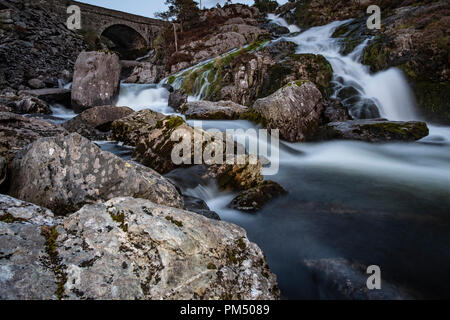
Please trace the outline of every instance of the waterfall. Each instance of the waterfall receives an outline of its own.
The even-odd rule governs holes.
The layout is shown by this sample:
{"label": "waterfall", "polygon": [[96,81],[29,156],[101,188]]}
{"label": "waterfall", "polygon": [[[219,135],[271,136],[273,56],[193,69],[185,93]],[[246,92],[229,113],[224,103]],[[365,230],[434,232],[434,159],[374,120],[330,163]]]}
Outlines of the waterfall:
{"label": "waterfall", "polygon": [[122,83],[120,87],[120,92],[118,100],[116,103],[117,106],[127,106],[136,111],[138,111],[149,108],[155,111],[165,114],[173,114],[173,109],[168,106],[169,91],[161,86],[153,84],[148,84],[144,85],[140,84],[124,84]]}
{"label": "waterfall", "polygon": [[300,32],[301,30],[298,26],[294,25],[289,25],[284,18],[282,18],[274,14],[268,14],[268,19],[272,21],[272,22],[284,27],[288,28],[291,33]]}
{"label": "waterfall", "polygon": [[[369,39],[360,44],[350,55],[344,55],[340,53],[341,46],[338,39],[332,37],[334,30],[352,20],[345,21],[337,21],[324,26],[310,28],[297,36],[283,38],[297,44],[296,53],[300,54],[304,53],[321,54],[328,60],[332,67],[334,72],[335,97],[347,90],[359,95],[358,100],[351,96],[347,101],[343,98],[343,103],[349,108],[352,115],[357,118],[369,117],[374,114],[372,109],[362,110],[372,103],[377,107],[381,117],[391,120],[413,120],[418,119],[415,109],[416,103],[412,92],[404,76],[400,70],[393,68],[383,72],[371,74],[369,68],[361,63],[361,58]],[[281,25],[287,24],[283,18],[272,17],[272,21]]]}

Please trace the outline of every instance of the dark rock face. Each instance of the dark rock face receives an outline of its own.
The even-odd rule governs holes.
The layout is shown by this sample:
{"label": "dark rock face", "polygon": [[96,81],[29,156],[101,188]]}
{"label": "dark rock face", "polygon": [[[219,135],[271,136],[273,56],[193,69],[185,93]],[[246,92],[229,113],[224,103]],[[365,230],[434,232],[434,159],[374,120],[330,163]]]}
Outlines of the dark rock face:
{"label": "dark rock face", "polygon": [[75,132],[91,140],[105,140],[109,137],[112,123],[116,120],[118,120],[125,117],[135,112],[131,108],[125,107],[103,106],[94,107],[84,111],[74,118],[62,124],[65,129],[70,132]]}
{"label": "dark rock face", "polygon": [[14,95],[6,95],[4,96],[0,96],[0,105],[3,105],[9,108],[12,112],[20,114],[32,114],[36,113],[45,114],[51,114],[50,108],[47,103],[36,97],[25,95],[16,96]]}
{"label": "dark rock face", "polygon": [[357,262],[352,262],[342,258],[332,259],[306,260],[305,264],[310,271],[322,295],[321,299],[368,300],[411,300],[412,296],[393,285],[384,281],[383,282],[381,290],[369,290],[366,283],[368,278],[367,271],[367,266],[361,264]]}
{"label": "dark rock face", "polygon": [[121,69],[119,58],[116,54],[97,52],[82,52],[78,57],[75,66],[74,77],[72,87],[72,105],[75,111],[80,112],[95,106],[112,105],[116,98],[119,92]]}
{"label": "dark rock face", "polygon": [[[373,73],[391,67],[397,67],[403,70],[409,81],[416,96],[422,115],[429,120],[446,124],[450,123],[450,61],[448,56],[450,41],[448,35],[450,24],[448,17],[450,13],[450,3],[446,1],[429,1],[425,4],[419,5],[412,1],[406,1],[402,3],[396,2],[384,13],[383,28],[380,34],[367,46],[362,63],[369,65]],[[400,4],[405,7],[398,8]]]}
{"label": "dark rock face", "polygon": [[4,158],[0,156],[0,187],[6,179],[7,173],[7,164],[5,158]]}
{"label": "dark rock face", "polygon": [[194,212],[210,219],[219,220],[221,220],[219,215],[215,212],[210,210],[210,209],[206,203],[206,202],[201,199],[189,196],[185,196],[183,197],[184,199],[185,209],[189,211]]}
{"label": "dark rock face", "polygon": [[352,118],[349,113],[348,109],[344,106],[343,106],[341,102],[337,100],[330,100],[332,101],[327,101],[323,104],[325,104],[325,109],[322,118],[322,123],[339,122],[351,120],[352,120]]}
{"label": "dark rock face", "polygon": [[175,207],[183,207],[183,200],[173,185],[167,180],[151,169],[142,166],[133,162],[127,162],[108,152],[103,152],[95,144],[75,133],[68,135],[61,135],[51,138],[40,139],[25,148],[12,164],[10,195],[46,207],[58,214],[64,214],[73,213],[87,203],[94,203],[120,196],[130,196],[148,199],[154,202]]}
{"label": "dark rock face", "polygon": [[186,93],[184,89],[180,89],[178,90],[173,90],[173,92],[171,92],[169,96],[168,105],[176,110],[178,110],[181,106],[187,102],[188,95]]}
{"label": "dark rock face", "polygon": [[271,181],[265,181],[258,186],[242,192],[235,198],[232,201],[229,205],[230,208],[236,209],[242,211],[250,212],[254,212],[259,210],[263,208],[268,202],[286,193],[286,192],[278,183]]}
{"label": "dark rock face", "polygon": [[314,84],[308,81],[296,81],[290,83],[273,94],[265,98],[257,100],[251,109],[262,118],[263,125],[269,129],[279,129],[281,138],[291,142],[305,141],[315,135],[318,130],[323,110],[322,97],[321,93]]}
{"label": "dark rock face", "polygon": [[49,137],[63,133],[67,133],[65,129],[54,124],[38,119],[31,119],[12,113],[4,112],[0,112],[0,156],[2,156],[6,159],[7,163],[10,163],[17,153],[27,145],[42,137]]}
{"label": "dark rock face", "polygon": [[0,91],[11,90],[15,91],[27,89],[34,87],[58,87],[58,78],[63,78],[62,70],[73,70],[74,62],[79,53],[86,47],[81,36],[65,27],[63,19],[52,11],[44,9],[41,5],[34,2],[25,4],[25,1],[4,1],[8,9],[3,10],[5,17],[0,24]]}
{"label": "dark rock face", "polygon": [[394,121],[390,121],[383,119],[377,119],[373,120],[355,120],[343,122],[333,122],[320,129],[320,137],[323,139],[332,139],[355,140],[370,142],[403,141],[415,141],[427,136],[429,133],[426,123],[417,121],[404,122]]}
{"label": "dark rock face", "polygon": [[188,102],[181,106],[181,112],[185,115],[187,119],[212,120],[226,119],[233,120],[241,118],[247,112],[248,108],[230,101],[208,102],[210,101],[198,101],[194,102]]}

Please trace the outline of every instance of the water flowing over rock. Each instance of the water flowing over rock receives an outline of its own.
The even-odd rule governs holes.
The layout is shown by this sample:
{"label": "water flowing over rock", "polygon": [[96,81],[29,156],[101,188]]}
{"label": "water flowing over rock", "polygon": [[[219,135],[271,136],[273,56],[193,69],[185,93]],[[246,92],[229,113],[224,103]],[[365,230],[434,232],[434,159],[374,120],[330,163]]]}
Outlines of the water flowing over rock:
{"label": "water flowing over rock", "polygon": [[17,156],[12,165],[10,194],[20,199],[46,207],[58,214],[68,214],[80,209],[84,204],[107,200],[119,196],[130,196],[148,199],[154,202],[176,207],[183,207],[183,201],[175,187],[167,180],[151,169],[142,166],[133,162],[127,162],[108,152],[101,151],[99,147],[80,135],[75,133],[68,135],[61,135],[51,138],[40,139],[27,147]]}
{"label": "water flowing over rock", "polygon": [[193,102],[188,102],[180,107],[181,111],[188,119],[211,120],[231,120],[238,119],[244,115],[248,108],[230,101],[220,101],[216,102],[202,101],[197,101]]}
{"label": "water flowing over rock", "polygon": [[116,120],[117,120],[125,117],[135,112],[130,108],[126,107],[104,106],[97,107],[94,107],[84,111],[72,119],[62,124],[65,129],[70,132],[75,132],[91,140],[106,140],[110,134],[111,124]]}
{"label": "water flowing over rock", "polygon": [[290,142],[305,141],[315,135],[318,129],[323,109],[322,99],[322,95],[313,83],[306,81],[296,81],[288,84],[270,96],[257,100],[252,107],[253,111],[258,114],[265,127],[269,129],[278,129],[280,132],[280,137]]}
{"label": "water flowing over rock", "polygon": [[72,87],[72,105],[75,111],[80,112],[95,106],[109,105],[113,104],[119,92],[119,86],[121,71],[121,67],[118,56],[112,53],[94,52],[82,52],[78,57],[75,66],[74,77]]}
{"label": "water flowing over rock", "polygon": [[389,121],[385,119],[376,119],[372,120],[356,120],[341,122],[332,122],[321,128],[319,136],[323,139],[357,140],[371,142],[404,141],[414,141],[419,140],[427,136],[429,133],[426,123],[418,121],[400,122],[402,121]]}
{"label": "water flowing over rock", "polygon": [[24,147],[42,137],[49,137],[67,132],[66,130],[60,126],[38,119],[26,118],[17,114],[6,112],[0,112],[0,156],[3,156],[9,164],[20,150],[21,151]]}
{"label": "water flowing over rock", "polygon": [[[212,220],[191,212],[159,205],[144,199],[116,198],[101,204],[87,205],[77,212],[63,219],[52,220],[53,214],[47,210],[6,196],[0,196],[0,217],[9,214],[10,220],[2,219],[0,223],[0,242],[5,259],[0,259],[1,276],[0,299],[111,299],[129,300],[142,299],[204,299],[208,300],[227,299],[246,299],[251,300],[278,299],[280,295],[275,276],[271,273],[264,256],[258,246],[248,240],[244,230],[230,223]],[[37,221],[31,217],[40,217]]]}

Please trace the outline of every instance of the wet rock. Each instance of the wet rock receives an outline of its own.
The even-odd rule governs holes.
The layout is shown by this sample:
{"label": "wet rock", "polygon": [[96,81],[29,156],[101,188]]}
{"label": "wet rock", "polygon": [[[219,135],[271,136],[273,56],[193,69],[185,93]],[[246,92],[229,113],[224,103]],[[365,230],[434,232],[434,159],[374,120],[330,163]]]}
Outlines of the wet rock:
{"label": "wet rock", "polygon": [[280,132],[280,137],[290,142],[305,141],[309,138],[315,135],[319,127],[320,120],[323,110],[322,97],[321,93],[314,84],[308,81],[296,81],[290,83],[273,94],[265,98],[257,100],[251,108],[261,119],[265,127],[272,130],[277,128]]}
{"label": "wet rock", "polygon": [[150,84],[157,83],[161,80],[164,74],[163,66],[158,66],[151,63],[142,62],[135,66],[131,75],[123,82],[127,83]]}
{"label": "wet rock", "polygon": [[181,89],[177,90],[173,90],[173,92],[171,92],[169,96],[168,105],[176,110],[178,110],[181,106],[187,102],[188,96],[184,89]]}
{"label": "wet rock", "polygon": [[8,108],[12,112],[22,114],[33,114],[37,113],[44,114],[51,114],[50,108],[47,103],[36,97],[31,96],[27,95],[21,95],[17,96],[13,95],[4,95],[0,97],[0,103]]}
{"label": "wet rock", "polygon": [[49,137],[67,132],[65,129],[57,125],[38,119],[25,118],[25,117],[12,113],[4,112],[0,112],[0,156],[5,158],[8,164],[10,163],[17,153],[27,145],[42,137]]}
{"label": "wet rock", "polygon": [[305,264],[309,269],[318,287],[321,294],[321,299],[368,300],[409,300],[413,297],[399,288],[385,281],[382,282],[382,288],[379,290],[369,290],[367,287],[367,281],[368,277],[367,270],[367,266],[357,262],[351,262],[342,258],[328,258],[330,259],[309,260],[305,260]]}
{"label": "wet rock", "polygon": [[381,115],[377,106],[373,100],[369,99],[362,99],[359,101],[354,103],[350,108],[350,112],[354,118],[359,119],[376,119],[381,117]]}
{"label": "wet rock", "polygon": [[219,215],[215,212],[210,210],[210,209],[206,203],[206,202],[201,199],[189,196],[183,196],[184,200],[185,208],[188,211],[194,212],[210,219],[219,220],[221,220]]}
{"label": "wet rock", "polygon": [[281,26],[275,23],[271,23],[268,23],[262,26],[263,27],[269,30],[270,33],[275,36],[279,36],[287,34],[291,33],[290,32],[290,31],[287,27]]}
{"label": "wet rock", "polygon": [[82,52],[77,59],[74,70],[74,76],[71,95],[72,99],[72,105],[75,111],[80,112],[95,106],[112,105],[119,92],[121,70],[121,66],[119,61],[119,57],[115,54],[99,52]]}
{"label": "wet rock", "polygon": [[125,300],[198,299],[212,300],[223,299],[278,299],[280,295],[275,276],[270,271],[263,253],[256,244],[249,241],[244,230],[230,223],[208,219],[195,213],[156,204],[147,200],[130,198],[116,198],[104,203],[84,206],[81,210],[63,219],[54,219],[51,211],[0,194],[0,217],[8,210],[9,221],[0,221],[1,260],[0,299],[115,299]]}
{"label": "wet rock", "polygon": [[185,115],[187,119],[212,120],[226,120],[224,119],[233,120],[238,119],[243,116],[246,111],[247,111],[247,107],[237,104],[231,101],[221,101],[217,102],[201,101],[197,101],[193,102],[188,102],[181,106],[181,112]]}
{"label": "wet rock", "polygon": [[232,201],[229,205],[230,208],[242,211],[250,212],[254,212],[259,210],[263,208],[267,203],[276,198],[282,195],[287,193],[278,183],[271,181],[265,181],[256,187],[246,190],[242,192],[236,197]]}
{"label": "wet rock", "polygon": [[48,103],[52,104],[57,103],[61,104],[65,106],[70,106],[71,102],[71,90],[67,89],[57,88],[45,88],[47,89],[26,90],[19,92],[21,94],[34,96]]}
{"label": "wet rock", "polygon": [[350,115],[348,110],[340,101],[336,100],[330,100],[332,101],[328,101],[324,102],[325,108],[322,121],[323,123],[338,122],[352,120],[352,118]]}
{"label": "wet rock", "polygon": [[406,142],[419,140],[429,134],[429,131],[426,123],[417,121],[402,122],[400,121],[390,121],[383,119],[376,119],[372,120],[355,120],[343,122],[335,122],[327,124],[325,127],[321,128],[320,136],[324,139],[328,140],[331,139],[356,140],[370,142],[405,141]]}
{"label": "wet rock", "polygon": [[97,107],[94,107],[84,111],[80,114],[61,125],[69,132],[75,132],[91,140],[106,140],[110,135],[111,126],[113,122],[134,113],[133,109],[126,107],[104,106]]}
{"label": "wet rock", "polygon": [[15,197],[27,201],[49,208],[55,213],[62,215],[74,212],[87,203],[94,203],[107,200],[119,196],[130,196],[148,199],[157,203],[178,207],[183,207],[183,200],[173,185],[167,180],[151,169],[142,166],[133,162],[127,162],[108,152],[103,151],[87,139],[75,133],[67,135],[59,135],[55,137],[41,139],[26,147],[15,159],[12,164],[10,194]]}
{"label": "wet rock", "polygon": [[132,114],[119,120],[114,121],[112,124],[113,139],[117,141],[121,141],[130,146],[134,146],[139,142],[140,137],[144,135],[153,129],[159,121],[163,120],[165,117],[163,114],[147,109]]}

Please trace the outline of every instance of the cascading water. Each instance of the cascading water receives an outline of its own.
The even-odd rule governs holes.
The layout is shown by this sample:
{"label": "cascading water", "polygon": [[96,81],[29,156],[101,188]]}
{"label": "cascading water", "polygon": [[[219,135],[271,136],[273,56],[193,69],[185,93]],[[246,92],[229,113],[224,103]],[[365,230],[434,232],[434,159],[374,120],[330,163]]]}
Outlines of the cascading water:
{"label": "cascading water", "polygon": [[[369,68],[360,62],[365,47],[366,47],[368,40],[365,41],[360,45],[350,54],[346,56],[340,53],[341,47],[338,39],[332,37],[335,30],[339,27],[351,21],[337,21],[324,26],[314,27],[293,37],[286,38],[286,40],[294,42],[298,45],[296,52],[303,53],[322,54],[330,63],[334,72],[335,92],[338,96],[340,91],[350,87],[355,89],[359,94],[362,100],[370,100],[377,106],[382,117],[392,120],[414,120],[418,118],[415,109],[415,102],[413,94],[404,76],[400,70],[393,68],[386,71],[374,75],[370,74]],[[352,115],[357,117],[361,115],[361,110],[350,109]],[[279,18],[273,21],[276,23]]]}
{"label": "cascading water", "polygon": [[168,106],[169,91],[160,85],[152,84],[143,85],[139,84],[124,84],[122,83],[120,87],[120,94],[117,102],[116,103],[117,106],[128,106],[137,111],[150,108],[155,111],[165,114],[173,114],[173,109]]}

